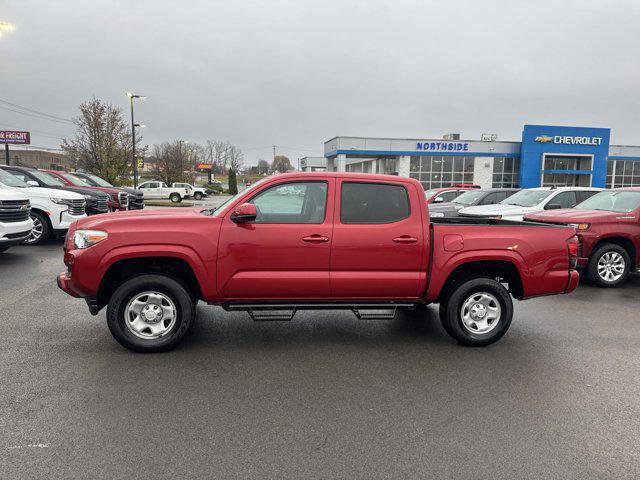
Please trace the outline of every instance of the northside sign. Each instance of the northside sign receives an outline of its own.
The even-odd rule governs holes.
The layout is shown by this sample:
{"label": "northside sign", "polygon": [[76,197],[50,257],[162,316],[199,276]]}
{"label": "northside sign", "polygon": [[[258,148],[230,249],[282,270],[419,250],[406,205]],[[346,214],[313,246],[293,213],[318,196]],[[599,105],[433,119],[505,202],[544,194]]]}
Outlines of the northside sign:
{"label": "northside sign", "polygon": [[544,143],[564,144],[571,145],[579,145],[598,146],[602,145],[603,137],[572,136],[568,136],[560,135],[553,136],[539,135],[534,140],[535,142]]}
{"label": "northside sign", "polygon": [[422,142],[416,142],[416,149],[420,151],[441,152],[445,152],[465,151],[465,152],[469,150],[469,142],[458,142],[436,141],[426,141]]}
{"label": "northside sign", "polygon": [[11,144],[30,144],[30,133],[27,131],[10,131],[0,130],[0,143]]}

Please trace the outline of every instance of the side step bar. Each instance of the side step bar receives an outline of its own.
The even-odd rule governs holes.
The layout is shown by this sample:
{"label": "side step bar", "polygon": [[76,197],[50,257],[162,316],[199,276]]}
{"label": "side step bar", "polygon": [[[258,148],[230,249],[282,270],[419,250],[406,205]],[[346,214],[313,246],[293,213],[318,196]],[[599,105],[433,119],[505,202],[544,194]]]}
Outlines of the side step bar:
{"label": "side step bar", "polygon": [[298,310],[351,310],[359,320],[393,320],[399,308],[405,308],[410,309],[415,307],[415,303],[386,303],[382,304],[378,303],[366,304],[329,304],[325,303],[319,304],[226,304],[222,307],[228,311],[247,311],[253,321],[288,321],[292,320]]}

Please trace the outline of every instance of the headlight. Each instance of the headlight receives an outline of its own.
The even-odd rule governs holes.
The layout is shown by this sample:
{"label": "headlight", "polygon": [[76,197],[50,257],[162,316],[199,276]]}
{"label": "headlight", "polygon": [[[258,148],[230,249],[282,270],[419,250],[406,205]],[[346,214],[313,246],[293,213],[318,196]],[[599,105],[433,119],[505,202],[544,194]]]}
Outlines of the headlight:
{"label": "headlight", "polygon": [[588,223],[580,223],[578,224],[574,223],[572,224],[568,224],[568,226],[569,226],[576,229],[576,230],[581,231],[587,230],[590,226],[590,224]]}
{"label": "headlight", "polygon": [[108,236],[107,232],[95,230],[77,230],[74,234],[73,241],[75,248],[80,249],[84,249],[94,245],[104,240],[106,240]]}
{"label": "headlight", "polygon": [[59,198],[55,197],[50,197],[50,200],[54,203],[61,205],[70,205],[72,204],[72,200]]}

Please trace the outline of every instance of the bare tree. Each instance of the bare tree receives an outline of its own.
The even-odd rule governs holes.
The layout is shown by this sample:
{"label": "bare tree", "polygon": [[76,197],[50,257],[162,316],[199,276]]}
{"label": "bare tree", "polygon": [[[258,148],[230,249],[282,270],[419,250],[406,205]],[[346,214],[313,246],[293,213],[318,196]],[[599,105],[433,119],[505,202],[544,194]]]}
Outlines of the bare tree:
{"label": "bare tree", "polygon": [[[73,120],[77,128],[74,138],[64,139],[62,143],[62,148],[71,159],[76,168],[82,169],[95,174],[112,183],[129,183],[132,169],[131,160],[132,143],[130,127],[123,115],[121,108],[95,98],[80,105],[80,115]],[[138,135],[135,142],[139,145],[136,153],[144,155],[147,147],[141,145],[142,136]]]}
{"label": "bare tree", "polygon": [[226,173],[229,168],[236,170],[242,166],[245,157],[239,148],[227,141],[213,140],[207,140],[203,148],[203,154],[207,163],[213,163],[215,173]]}
{"label": "bare tree", "polygon": [[269,161],[267,161],[263,159],[259,159],[256,167],[257,173],[261,174],[265,174],[269,173],[270,166],[268,162]]}
{"label": "bare tree", "polygon": [[276,172],[283,173],[288,171],[293,170],[293,168],[289,159],[289,158],[283,155],[277,155],[274,159],[271,166],[271,170],[274,174]]}
{"label": "bare tree", "polygon": [[237,172],[242,166],[244,162],[244,155],[241,150],[237,147],[230,144],[227,153],[227,165],[232,169]]}
{"label": "bare tree", "polygon": [[175,182],[186,181],[192,181],[194,168],[193,159],[193,151],[186,142],[178,140],[154,145],[153,149],[152,172],[155,177],[169,185]]}

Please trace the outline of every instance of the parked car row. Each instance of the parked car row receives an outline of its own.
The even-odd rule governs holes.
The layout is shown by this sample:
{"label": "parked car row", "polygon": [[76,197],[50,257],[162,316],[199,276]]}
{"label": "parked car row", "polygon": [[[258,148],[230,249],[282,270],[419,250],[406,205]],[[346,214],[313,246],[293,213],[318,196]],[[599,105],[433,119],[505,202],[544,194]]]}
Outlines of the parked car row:
{"label": "parked car row", "polygon": [[24,167],[2,165],[0,171],[0,252],[7,250],[10,246],[21,243],[32,245],[43,243],[54,235],[62,235],[67,231],[71,223],[87,216],[123,210],[144,209],[144,194],[138,190],[115,187],[99,177],[86,173],[71,173],[48,170],[40,170]]}
{"label": "parked car row", "polygon": [[[577,266],[582,268],[590,281],[599,287],[615,287],[624,283],[630,273],[640,267],[640,187],[628,187],[608,190],[586,187],[543,187],[520,190],[510,189],[490,189],[468,190],[448,202],[431,203],[428,207],[431,219],[459,217],[463,219],[511,220],[569,226],[576,229],[579,242]],[[426,191],[428,197],[433,195]]]}

